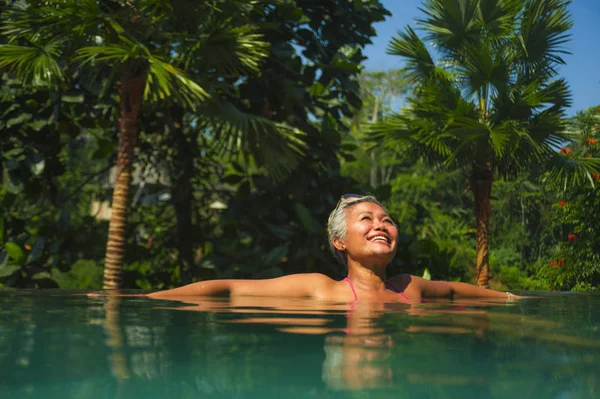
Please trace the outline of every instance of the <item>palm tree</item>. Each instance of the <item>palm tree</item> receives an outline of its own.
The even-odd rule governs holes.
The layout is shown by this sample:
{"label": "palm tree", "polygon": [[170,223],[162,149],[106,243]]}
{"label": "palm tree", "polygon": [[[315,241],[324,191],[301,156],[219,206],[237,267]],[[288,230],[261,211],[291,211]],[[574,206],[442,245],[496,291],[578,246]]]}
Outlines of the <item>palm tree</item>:
{"label": "palm tree", "polygon": [[485,287],[489,286],[490,273],[488,259],[488,226],[491,209],[490,202],[494,179],[515,177],[536,165],[545,165],[552,180],[572,178],[575,182],[585,178],[591,180],[599,160],[577,158],[558,153],[557,149],[571,137],[566,129],[565,110],[570,104],[569,88],[565,79],[556,79],[558,66],[565,64],[561,56],[567,53],[563,46],[569,39],[568,31],[573,24],[568,9],[569,0],[425,0],[421,10],[426,17],[417,21],[424,34],[424,41],[410,26],[393,38],[387,52],[405,58],[408,75],[415,88],[406,110],[373,127],[374,137],[385,138],[397,146],[399,142],[409,143],[433,164],[464,168],[470,177],[470,187],[475,198],[477,255],[476,284]]}
{"label": "palm tree", "polygon": [[[59,90],[77,85],[87,87],[98,96],[110,96],[117,86],[119,101],[119,139],[116,182],[114,187],[105,262],[104,289],[120,288],[121,280],[129,186],[140,117],[144,103],[169,100],[187,109],[196,110],[206,118],[198,118],[228,150],[237,149],[250,132],[255,152],[269,160],[278,171],[294,166],[293,155],[299,154],[302,144],[298,130],[241,112],[231,105],[221,101],[190,76],[197,71],[193,62],[197,53],[203,51],[203,45],[210,42],[209,28],[197,29],[198,21],[206,21],[216,30],[225,30],[234,36],[232,53],[219,56],[225,66],[233,68],[239,65],[251,71],[258,70],[261,60],[268,55],[268,45],[249,27],[227,28],[227,23],[233,19],[231,15],[225,15],[219,7],[224,5],[244,9],[244,2],[236,0],[211,2],[173,2],[165,0],[115,1],[64,0],[56,2],[36,2],[18,1],[3,12],[4,22],[1,28],[9,43],[0,46],[0,68],[7,67],[25,84],[52,87]],[[173,15],[186,16],[186,23],[174,23]],[[276,150],[289,157],[272,157]],[[183,46],[194,41],[194,46]],[[191,72],[183,72],[186,66]]]}

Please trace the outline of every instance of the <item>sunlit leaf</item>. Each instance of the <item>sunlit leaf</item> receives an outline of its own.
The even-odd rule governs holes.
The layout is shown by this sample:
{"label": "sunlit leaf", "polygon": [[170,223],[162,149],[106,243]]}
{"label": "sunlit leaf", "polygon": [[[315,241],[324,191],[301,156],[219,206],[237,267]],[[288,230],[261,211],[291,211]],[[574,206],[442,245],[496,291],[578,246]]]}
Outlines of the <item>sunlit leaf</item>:
{"label": "sunlit leaf", "polygon": [[25,258],[24,250],[17,244],[13,242],[8,242],[4,244],[4,248],[9,257],[9,265],[22,265]]}

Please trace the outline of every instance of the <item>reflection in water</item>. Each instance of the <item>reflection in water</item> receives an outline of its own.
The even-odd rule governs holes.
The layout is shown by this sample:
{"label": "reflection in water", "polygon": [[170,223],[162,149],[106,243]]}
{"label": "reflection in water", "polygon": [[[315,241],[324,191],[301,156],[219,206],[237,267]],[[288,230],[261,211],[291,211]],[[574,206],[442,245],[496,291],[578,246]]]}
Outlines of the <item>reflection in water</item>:
{"label": "reflection in water", "polygon": [[107,345],[111,350],[109,357],[109,361],[113,373],[118,380],[130,379],[130,373],[126,357],[123,351],[124,345],[123,333],[119,321],[119,305],[121,298],[117,296],[109,294],[105,306],[104,304],[105,314],[104,327],[107,337]]}
{"label": "reflection in water", "polygon": [[[417,306],[404,303],[385,303],[369,302],[346,304],[314,301],[266,298],[233,298],[228,302],[209,300],[202,298],[179,298],[180,302],[191,306],[172,308],[180,310],[217,312],[235,315],[253,314],[253,316],[237,317],[220,321],[221,323],[271,325],[275,325],[278,332],[309,335],[325,335],[323,346],[325,357],[322,364],[322,379],[328,389],[335,390],[353,390],[380,389],[394,386],[394,369],[400,369],[401,373],[410,372],[393,363],[393,354],[394,341],[391,332],[462,334],[470,334],[482,338],[489,324],[488,311],[472,310],[464,306],[450,306],[446,303]],[[454,326],[428,324],[429,320],[422,325],[384,326],[383,317],[391,312],[397,318],[407,318],[414,321],[411,317],[428,318],[434,323],[440,323],[436,316],[451,314],[461,319],[459,323],[462,327]],[[461,384],[469,383],[472,379],[451,375],[421,375],[413,373],[405,374],[409,382],[418,384],[433,379]],[[342,325],[335,325],[333,318],[324,318],[323,315],[336,316],[344,316]],[[296,317],[276,317],[285,314]]]}
{"label": "reflection in water", "polygon": [[390,359],[391,355],[392,339],[389,334],[364,337],[350,335],[344,336],[328,336],[325,340],[325,357],[322,378],[326,385],[333,390],[349,390],[391,387],[393,383],[393,374]]}
{"label": "reflection in water", "polygon": [[551,397],[596,397],[599,388],[600,362],[599,296],[577,296],[544,298],[503,306],[497,303],[469,301],[408,304],[400,303],[330,303],[314,301],[265,298],[182,298],[172,301],[112,297],[90,298],[43,293],[20,292],[0,295],[0,397],[15,398],[83,397],[158,398],[239,397],[334,398],[364,394],[373,398],[392,396],[433,398],[444,397],[478,398]]}
{"label": "reflection in water", "polygon": [[[325,338],[324,350],[325,354],[322,377],[327,387],[334,390],[351,390],[391,387],[393,374],[390,359],[393,342],[391,334],[385,334],[383,329],[378,322],[383,313],[385,305],[381,303],[358,303],[352,306],[352,310],[347,313],[347,324],[344,329],[345,335],[331,335]],[[410,305],[393,304],[396,311],[406,311],[410,309]]]}
{"label": "reflection in water", "polygon": [[[470,383],[471,379],[467,377],[448,375],[435,376],[433,372],[426,375],[414,374],[409,365],[393,356],[394,336],[405,338],[407,333],[473,334],[482,338],[488,325],[487,312],[468,310],[465,306],[428,308],[409,305],[366,303],[355,307],[347,316],[347,326],[344,330],[345,334],[328,336],[325,340],[325,360],[323,366],[323,381],[333,390],[357,390],[389,388],[404,383],[405,378],[410,383],[417,383],[434,378],[445,381]],[[383,316],[392,309],[396,317],[403,314],[412,322],[412,316],[428,316],[435,320],[435,316],[457,312],[463,320],[460,324],[465,327],[437,325],[405,325],[400,332],[389,327],[383,328]],[[394,334],[384,333],[392,330]]]}

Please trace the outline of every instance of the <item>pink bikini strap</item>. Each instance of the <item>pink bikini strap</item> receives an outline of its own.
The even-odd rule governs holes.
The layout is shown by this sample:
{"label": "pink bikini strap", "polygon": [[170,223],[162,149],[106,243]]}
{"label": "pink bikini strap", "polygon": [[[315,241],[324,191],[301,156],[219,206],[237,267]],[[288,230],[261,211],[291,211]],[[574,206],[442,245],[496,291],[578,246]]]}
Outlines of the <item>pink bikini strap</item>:
{"label": "pink bikini strap", "polygon": [[394,284],[389,281],[386,281],[386,283],[390,285],[396,292],[402,295],[405,299],[409,300],[409,297],[397,288]]}
{"label": "pink bikini strap", "polygon": [[[411,299],[410,298],[396,287],[394,284],[389,281],[385,282],[390,285],[395,291],[401,295],[407,300]],[[353,293],[354,297],[354,301],[357,301],[358,299],[355,289],[351,281],[346,277],[344,279],[349,285]]]}
{"label": "pink bikini strap", "polygon": [[347,281],[353,293],[354,297],[354,301],[357,301],[358,299],[356,292],[353,285],[351,281],[350,281],[347,277],[343,279],[346,281]]}

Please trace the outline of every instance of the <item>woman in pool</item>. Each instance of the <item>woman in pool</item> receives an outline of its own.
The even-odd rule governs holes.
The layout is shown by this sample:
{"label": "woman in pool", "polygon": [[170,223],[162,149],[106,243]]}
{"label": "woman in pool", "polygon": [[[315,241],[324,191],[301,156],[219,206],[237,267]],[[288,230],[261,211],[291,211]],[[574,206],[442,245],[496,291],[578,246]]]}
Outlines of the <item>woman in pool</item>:
{"label": "woman in pool", "polygon": [[190,296],[210,296],[214,295],[247,296],[305,297],[330,301],[364,301],[387,302],[417,300],[426,297],[469,297],[492,298],[511,300],[517,296],[511,294],[477,287],[467,283],[425,280],[419,277],[403,274],[388,279],[386,275],[386,267],[396,255],[398,230],[394,222],[375,197],[348,194],[343,196],[329,216],[328,225],[328,236],[330,248],[336,258],[346,266],[348,271],[347,277],[339,282],[319,273],[295,274],[277,278],[260,280],[216,280],[202,281],[177,288],[148,294],[152,298],[166,298]]}

